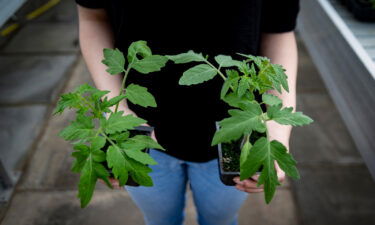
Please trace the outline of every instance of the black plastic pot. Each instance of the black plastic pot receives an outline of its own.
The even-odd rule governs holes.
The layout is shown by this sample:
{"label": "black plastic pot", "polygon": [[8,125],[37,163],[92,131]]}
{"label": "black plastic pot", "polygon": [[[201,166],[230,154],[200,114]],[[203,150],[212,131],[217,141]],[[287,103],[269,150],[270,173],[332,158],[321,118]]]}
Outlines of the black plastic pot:
{"label": "black plastic pot", "polygon": [[[231,149],[228,151],[231,151],[233,158],[237,158],[236,159],[232,159],[236,162],[238,161],[238,168],[239,168],[239,161],[240,156],[241,152],[241,147],[240,149],[242,137],[236,141],[229,143],[222,143],[218,144],[218,159],[219,173],[220,179],[224,185],[233,186],[236,184],[233,180],[234,177],[240,176],[240,171],[239,170],[226,170],[224,165],[225,161],[225,149]],[[216,128],[218,131],[219,127],[219,126],[218,122],[216,122]],[[262,165],[258,170],[257,175],[262,169]]]}
{"label": "black plastic pot", "polygon": [[[130,130],[130,134],[129,137],[132,137],[138,135],[144,135],[151,136],[151,134],[154,129],[153,127],[145,126],[139,126],[134,129],[135,130]],[[139,184],[134,181],[130,175],[129,175],[128,179],[125,185],[130,186],[139,186]],[[110,178],[114,178],[113,172],[112,171],[108,166],[106,161],[102,163],[107,169],[110,174]],[[110,145],[111,144],[107,141],[103,149],[108,149],[108,148]],[[143,151],[147,153],[149,153],[150,149],[144,149]]]}

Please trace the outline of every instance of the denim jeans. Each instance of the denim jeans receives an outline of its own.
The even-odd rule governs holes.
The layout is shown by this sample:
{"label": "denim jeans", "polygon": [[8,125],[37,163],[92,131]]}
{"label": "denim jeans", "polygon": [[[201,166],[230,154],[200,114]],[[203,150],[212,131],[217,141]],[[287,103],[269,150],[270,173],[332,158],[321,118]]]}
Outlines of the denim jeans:
{"label": "denim jeans", "polygon": [[150,174],[154,182],[154,186],[150,187],[138,186],[140,187],[124,186],[127,191],[134,202],[142,212],[147,225],[183,225],[187,183],[189,183],[192,193],[198,216],[197,220],[200,225],[237,225],[238,211],[249,194],[238,190],[232,186],[226,186],[220,181],[218,167],[218,163],[216,159],[203,163],[190,162],[181,160],[154,149],[150,149],[150,154],[159,164],[150,166],[153,170]]}

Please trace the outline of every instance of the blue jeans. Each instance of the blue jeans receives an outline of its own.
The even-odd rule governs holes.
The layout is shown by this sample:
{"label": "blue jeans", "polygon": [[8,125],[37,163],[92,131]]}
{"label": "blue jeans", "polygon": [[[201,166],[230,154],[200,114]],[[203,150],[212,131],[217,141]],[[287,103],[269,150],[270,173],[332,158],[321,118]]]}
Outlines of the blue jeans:
{"label": "blue jeans", "polygon": [[154,182],[154,187],[146,187],[142,186],[138,187],[126,186],[125,187],[134,202],[142,212],[147,225],[183,225],[187,182],[188,180],[192,191],[194,202],[197,209],[198,221],[199,225],[237,225],[238,211],[249,194],[238,190],[235,187],[223,185],[219,178],[218,163],[216,159],[203,163],[197,163],[180,160],[157,150],[151,149],[150,154],[159,164],[150,166],[153,170],[150,174]]}

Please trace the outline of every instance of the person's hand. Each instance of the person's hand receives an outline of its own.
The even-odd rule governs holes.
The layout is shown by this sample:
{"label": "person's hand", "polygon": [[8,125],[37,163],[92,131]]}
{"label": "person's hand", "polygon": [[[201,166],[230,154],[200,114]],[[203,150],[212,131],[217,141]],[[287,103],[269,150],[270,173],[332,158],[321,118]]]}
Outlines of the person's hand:
{"label": "person's hand", "polygon": [[[119,181],[117,179],[113,178],[108,178],[110,183],[111,183],[111,184],[114,190],[115,189],[121,190],[123,188],[119,185]],[[99,183],[100,182],[103,184],[108,185],[101,179],[99,179]]]}
{"label": "person's hand", "polygon": [[[240,181],[240,177],[236,177],[233,179],[236,183],[235,187],[239,190],[249,193],[256,193],[263,192],[264,190],[264,186],[263,184],[258,187],[257,186],[259,175],[253,175],[251,178]],[[279,182],[282,183],[285,179],[285,172],[281,169],[276,161],[275,162],[275,167],[276,169]]]}

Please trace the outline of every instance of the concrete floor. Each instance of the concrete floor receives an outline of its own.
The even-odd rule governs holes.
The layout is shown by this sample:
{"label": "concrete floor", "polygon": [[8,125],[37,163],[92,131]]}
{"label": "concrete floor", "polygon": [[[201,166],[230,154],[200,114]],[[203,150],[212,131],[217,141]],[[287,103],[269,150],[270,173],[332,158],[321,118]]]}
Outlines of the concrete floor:
{"label": "concrete floor", "polygon": [[[69,122],[74,116],[72,112],[67,112],[60,116],[51,116],[51,112],[57,99],[59,93],[69,91],[83,82],[93,83],[77,47],[77,27],[74,1],[62,1],[59,5],[41,17],[23,26],[19,32],[6,42],[0,50],[0,96],[10,96],[6,98],[0,97],[0,116],[10,118],[1,122],[2,127],[14,127],[25,132],[18,135],[0,136],[1,144],[11,150],[23,145],[27,154],[22,159],[18,169],[22,174],[10,202],[2,207],[2,225],[60,225],[144,224],[141,213],[131,200],[126,191],[110,190],[99,183],[91,204],[85,209],[80,209],[76,196],[78,176],[70,172],[71,158],[71,145],[57,136],[57,132]],[[265,205],[262,194],[251,194],[241,209],[239,221],[240,225],[257,225],[332,224],[375,224],[375,185],[355,147],[352,140],[323,84],[302,43],[299,40],[299,67],[297,108],[313,118],[315,122],[310,127],[294,128],[291,143],[291,151],[299,163],[302,179],[295,181],[288,180],[278,189],[271,205]],[[196,211],[190,194],[186,209],[186,225],[195,224]]]}

